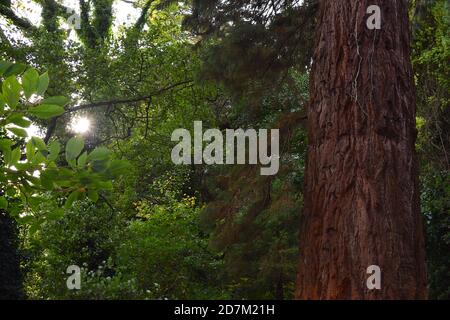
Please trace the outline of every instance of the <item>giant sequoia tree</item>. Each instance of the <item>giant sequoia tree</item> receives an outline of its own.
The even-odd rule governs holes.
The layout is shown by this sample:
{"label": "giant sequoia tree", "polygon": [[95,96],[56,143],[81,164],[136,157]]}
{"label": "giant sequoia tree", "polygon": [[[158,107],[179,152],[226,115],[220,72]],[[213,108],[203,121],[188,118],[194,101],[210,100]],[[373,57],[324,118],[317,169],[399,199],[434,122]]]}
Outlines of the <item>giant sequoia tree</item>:
{"label": "giant sequoia tree", "polygon": [[[334,1],[321,1],[310,89],[311,97],[308,113],[309,148],[307,161],[304,218],[301,232],[299,268],[296,297],[302,299],[408,299],[427,298],[424,247],[417,181],[418,171],[414,150],[416,137],[415,120],[415,91],[410,56],[410,33],[408,17],[408,0],[351,1],[338,0]],[[377,264],[381,269],[381,289],[369,290],[366,285],[367,267]],[[374,3],[381,8],[381,29],[370,30],[365,24],[370,15],[366,13],[367,8]]]}

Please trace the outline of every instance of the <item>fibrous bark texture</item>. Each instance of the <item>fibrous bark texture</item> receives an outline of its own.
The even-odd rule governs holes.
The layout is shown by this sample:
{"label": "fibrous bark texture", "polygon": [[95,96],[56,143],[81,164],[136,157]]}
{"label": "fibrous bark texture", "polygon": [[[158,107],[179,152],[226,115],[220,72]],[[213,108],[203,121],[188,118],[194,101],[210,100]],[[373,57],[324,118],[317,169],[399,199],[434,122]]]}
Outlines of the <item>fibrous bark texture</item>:
{"label": "fibrous bark texture", "polygon": [[[417,181],[417,167],[414,150],[416,136],[415,123],[415,91],[410,56],[410,33],[408,15],[408,0],[330,0],[321,2],[311,80],[311,98],[308,113],[308,127],[309,143],[305,187],[305,204],[300,239],[300,256],[296,295],[300,299],[421,299],[427,296],[424,245]],[[371,15],[365,12],[370,5],[378,5],[381,10],[381,29],[370,30],[365,23]],[[367,269],[371,264],[381,267],[381,289],[369,289],[366,284],[368,278]]]}

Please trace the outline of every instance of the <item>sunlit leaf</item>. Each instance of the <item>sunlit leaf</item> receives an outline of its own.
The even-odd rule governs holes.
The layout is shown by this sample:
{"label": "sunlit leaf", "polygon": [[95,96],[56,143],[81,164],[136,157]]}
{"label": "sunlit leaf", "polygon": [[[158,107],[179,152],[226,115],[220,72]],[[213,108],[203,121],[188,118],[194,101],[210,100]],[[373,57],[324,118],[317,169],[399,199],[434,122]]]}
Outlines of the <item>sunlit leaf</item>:
{"label": "sunlit leaf", "polygon": [[29,68],[24,74],[22,77],[22,84],[25,96],[28,100],[37,90],[39,81],[39,75],[37,71],[33,68]]}
{"label": "sunlit leaf", "polygon": [[12,114],[5,119],[5,124],[10,124],[10,123],[14,124],[23,128],[27,128],[31,125],[31,121],[28,120],[23,117],[25,116],[21,113],[15,113],[13,114]]}
{"label": "sunlit leaf", "polygon": [[68,142],[66,146],[66,151],[65,149],[66,157],[67,161],[70,161],[76,159],[80,154],[84,147],[84,141],[82,138],[78,137],[72,137]]}
{"label": "sunlit leaf", "polygon": [[64,113],[64,108],[60,106],[56,105],[49,105],[43,104],[36,107],[33,107],[29,108],[29,113],[41,119],[49,119],[53,117],[58,116]]}
{"label": "sunlit leaf", "polygon": [[21,86],[15,77],[9,77],[3,82],[2,87],[3,98],[10,108],[15,109],[20,100],[20,96]]}
{"label": "sunlit leaf", "polygon": [[41,103],[43,104],[58,105],[62,107],[66,106],[70,101],[67,97],[61,96],[54,96],[56,97],[51,97],[44,99]]}
{"label": "sunlit leaf", "polygon": [[60,142],[54,141],[49,144],[49,151],[48,160],[50,161],[54,161],[58,158],[61,148]]}
{"label": "sunlit leaf", "polygon": [[19,137],[24,137],[24,138],[28,136],[27,132],[24,129],[16,127],[5,128],[11,132],[15,135]]}
{"label": "sunlit leaf", "polygon": [[47,89],[49,84],[49,77],[47,72],[43,74],[39,77],[39,78],[37,90],[37,94],[43,96]]}

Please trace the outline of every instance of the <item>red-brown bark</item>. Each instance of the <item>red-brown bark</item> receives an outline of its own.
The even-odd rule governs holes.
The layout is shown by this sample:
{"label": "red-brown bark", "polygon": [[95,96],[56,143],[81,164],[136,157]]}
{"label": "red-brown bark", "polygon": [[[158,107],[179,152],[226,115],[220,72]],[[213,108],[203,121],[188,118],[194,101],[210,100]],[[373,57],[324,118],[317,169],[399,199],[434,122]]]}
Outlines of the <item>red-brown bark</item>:
{"label": "red-brown bark", "polygon": [[[415,122],[415,91],[410,56],[410,33],[408,17],[408,5],[406,0],[330,0],[321,2],[313,66],[311,76],[311,98],[308,114],[309,147],[306,173],[305,204],[300,240],[300,256],[296,295],[300,299],[421,299],[427,297],[424,245],[417,181],[418,170],[414,150],[416,137]],[[365,24],[369,16],[365,10],[372,4],[381,7],[381,30],[369,30]],[[368,290],[366,268],[377,264],[381,269],[381,290]]]}

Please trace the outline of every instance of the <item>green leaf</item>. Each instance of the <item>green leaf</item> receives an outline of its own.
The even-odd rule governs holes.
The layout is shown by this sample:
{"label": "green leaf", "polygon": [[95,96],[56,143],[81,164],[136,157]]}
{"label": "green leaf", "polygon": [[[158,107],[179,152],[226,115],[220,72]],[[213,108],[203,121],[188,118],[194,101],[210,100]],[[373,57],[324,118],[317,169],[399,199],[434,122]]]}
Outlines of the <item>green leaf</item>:
{"label": "green leaf", "polygon": [[6,152],[4,151],[9,150],[11,149],[12,141],[8,139],[0,139],[0,151]]}
{"label": "green leaf", "polygon": [[107,172],[110,176],[115,177],[125,174],[129,169],[130,168],[130,164],[128,162],[121,160],[113,160],[109,166],[107,170]]}
{"label": "green leaf", "polygon": [[34,164],[40,164],[45,162],[46,160],[46,155],[45,155],[41,152],[37,152],[33,157],[31,160],[31,163]]}
{"label": "green leaf", "polygon": [[104,147],[97,147],[99,148],[95,148],[88,156],[88,160],[93,161],[97,161],[106,160],[109,158],[110,154],[110,150]]}
{"label": "green leaf", "polygon": [[78,137],[73,137],[67,142],[65,153],[66,151],[66,158],[68,162],[77,158],[80,154],[84,147],[84,141],[82,138]]}
{"label": "green leaf", "polygon": [[78,166],[79,168],[83,168],[86,164],[87,160],[87,152],[84,152],[78,159]]}
{"label": "green leaf", "polygon": [[9,127],[11,128],[6,128],[6,129],[14,134],[19,137],[23,137],[24,138],[28,136],[27,132],[24,129],[16,127]]}
{"label": "green leaf", "polygon": [[15,148],[17,149],[12,150],[11,154],[11,158],[10,165],[14,165],[17,164],[21,157],[21,152],[20,148]]}
{"label": "green leaf", "polygon": [[47,72],[43,74],[39,77],[39,78],[37,90],[37,94],[43,96],[45,93],[48,87],[49,83],[49,77]]}
{"label": "green leaf", "polygon": [[57,220],[63,217],[64,215],[64,210],[60,208],[57,208],[47,214],[47,219],[50,220]]}
{"label": "green leaf", "polygon": [[35,148],[34,144],[32,140],[29,140],[26,145],[26,156],[29,161],[34,157],[35,153]]}
{"label": "green leaf", "polygon": [[101,190],[105,190],[109,191],[113,190],[113,185],[111,181],[96,181],[94,182],[87,187],[89,188],[93,188]]}
{"label": "green leaf", "polygon": [[105,171],[108,167],[108,160],[99,160],[97,161],[93,161],[92,164],[92,168],[94,172],[101,172]]}
{"label": "green leaf", "polygon": [[22,84],[26,98],[28,99],[37,91],[39,80],[39,75],[37,71],[33,68],[31,68],[26,71],[22,77]]}
{"label": "green leaf", "polygon": [[9,67],[13,65],[11,62],[4,61],[0,61],[0,75],[3,75]]}
{"label": "green leaf", "polygon": [[6,78],[6,77],[19,75],[20,74],[25,70],[27,66],[26,65],[21,63],[16,63],[18,64],[13,64],[8,67],[3,76]]}
{"label": "green leaf", "polygon": [[49,119],[53,117],[58,116],[64,113],[64,109],[60,106],[54,105],[49,105],[43,104],[36,107],[33,107],[29,109],[30,114],[31,114],[41,119]]}
{"label": "green leaf", "polygon": [[6,104],[5,99],[4,99],[2,94],[0,94],[0,114],[4,111],[4,107]]}
{"label": "green leaf", "polygon": [[76,169],[77,165],[76,163],[76,159],[70,159],[72,160],[68,160],[68,162],[69,166],[73,169]]}
{"label": "green leaf", "polygon": [[20,217],[16,220],[20,223],[18,224],[25,225],[30,224],[35,218],[34,216],[28,215],[29,216]]}
{"label": "green leaf", "polygon": [[8,201],[6,200],[7,199],[1,196],[0,199],[0,209],[7,209],[8,205]]}
{"label": "green leaf", "polygon": [[99,198],[99,195],[97,191],[92,189],[89,189],[87,194],[89,199],[94,202],[97,202]]}
{"label": "green leaf", "polygon": [[67,209],[70,209],[75,201],[77,200],[80,194],[81,193],[77,190],[75,190],[69,195],[64,206],[66,210]]}
{"label": "green leaf", "polygon": [[20,97],[21,86],[15,77],[9,77],[3,82],[2,87],[3,96],[5,101],[11,109],[14,109],[17,105],[19,103]]}
{"label": "green leaf", "polygon": [[51,171],[46,170],[41,173],[40,178],[41,184],[45,189],[49,190],[53,190],[54,186],[53,182],[54,176],[53,176]]}
{"label": "green leaf", "polygon": [[60,142],[54,141],[49,144],[49,154],[47,159],[50,161],[54,161],[58,158],[61,148]]}
{"label": "green leaf", "polygon": [[37,137],[32,137],[32,139],[31,139],[34,145],[40,151],[47,151],[47,147],[45,143],[41,138]]}
{"label": "green leaf", "polygon": [[5,124],[9,124],[11,123],[24,128],[27,128],[31,125],[31,121],[28,120],[23,117],[25,116],[21,113],[16,113],[12,114],[5,119]]}
{"label": "green leaf", "polygon": [[53,97],[50,97],[45,99],[40,103],[45,104],[58,105],[62,107],[66,106],[70,101],[71,100],[66,97],[62,96],[57,96]]}
{"label": "green leaf", "polygon": [[8,149],[4,149],[3,152],[3,158],[5,163],[7,164],[11,163],[11,157],[12,153],[10,148]]}

